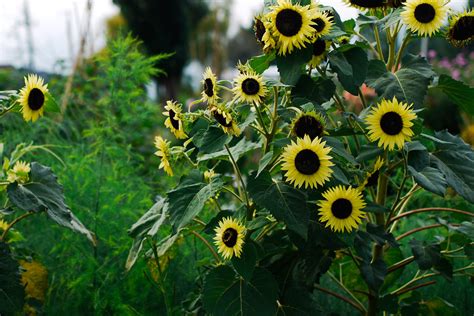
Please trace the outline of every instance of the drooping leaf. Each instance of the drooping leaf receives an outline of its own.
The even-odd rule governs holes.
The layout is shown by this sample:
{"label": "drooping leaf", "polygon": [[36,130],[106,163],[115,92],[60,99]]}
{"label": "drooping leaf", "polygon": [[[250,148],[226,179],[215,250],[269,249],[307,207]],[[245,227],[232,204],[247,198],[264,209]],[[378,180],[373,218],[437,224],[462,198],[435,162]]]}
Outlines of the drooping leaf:
{"label": "drooping leaf", "polygon": [[415,182],[428,191],[443,196],[445,195],[447,184],[446,180],[441,172],[437,169],[430,167],[426,167],[419,171],[412,167],[413,166],[408,166],[408,170],[410,174],[414,177]]}
{"label": "drooping leaf", "polygon": [[449,279],[452,279],[453,269],[451,263],[445,258],[441,254],[441,248],[439,244],[429,244],[413,239],[409,242],[415,259],[418,265],[420,270],[426,270],[432,268],[437,270],[444,276]]}
{"label": "drooping leaf", "polygon": [[371,290],[377,291],[382,285],[384,281],[385,277],[387,273],[387,267],[384,261],[380,259],[377,259],[371,263],[367,262],[363,262],[360,267],[362,276]]}
{"label": "drooping leaf", "polygon": [[8,244],[0,241],[0,315],[14,315],[22,313],[25,294],[24,288],[21,282],[20,267],[17,261],[13,258]]}
{"label": "drooping leaf", "polygon": [[61,109],[59,105],[53,96],[49,93],[47,93],[47,95],[46,102],[44,106],[46,111],[49,112],[58,113],[62,110]]}
{"label": "drooping leaf", "polygon": [[335,50],[330,53],[328,57],[331,67],[337,74],[339,80],[344,88],[353,95],[358,95],[358,89],[363,83],[366,78],[369,63],[366,51],[359,47],[355,46],[343,51]]}
{"label": "drooping leaf", "polygon": [[262,268],[256,268],[253,275],[252,279],[248,282],[236,276],[233,270],[227,266],[219,266],[210,271],[205,278],[203,293],[203,303],[204,307],[209,314],[220,316],[239,315],[246,316],[275,315],[277,308],[278,286],[272,275],[266,270]]}
{"label": "drooping leaf", "polygon": [[[245,140],[243,137],[235,146],[229,148],[233,158],[237,161],[245,154],[249,151],[254,150],[261,147],[259,144]],[[212,159],[226,159],[229,157],[226,149],[224,149],[219,151],[203,155],[198,156],[198,162],[206,161]]]}
{"label": "drooping leaf", "polygon": [[62,186],[58,183],[56,175],[52,172],[51,168],[42,165],[36,162],[31,163],[30,182],[26,184],[21,185],[16,182],[8,185],[7,190],[8,196],[13,205],[23,210],[27,211],[40,212],[45,211],[50,218],[57,223],[62,226],[69,228],[74,231],[84,234],[91,242],[95,243],[95,238],[93,235],[70,210],[65,201],[63,190]]}
{"label": "drooping leaf", "polygon": [[392,234],[388,232],[386,232],[383,226],[376,225],[372,223],[367,223],[366,228],[367,233],[368,233],[373,241],[380,245],[385,245],[383,244],[388,243],[390,246],[395,248],[399,246],[398,242],[397,242]]}
{"label": "drooping leaf", "polygon": [[203,129],[196,132],[193,136],[193,143],[199,148],[200,152],[205,153],[211,153],[223,149],[224,145],[229,143],[231,141],[232,137],[224,133],[222,129],[216,126],[208,125],[206,130]]}
{"label": "drooping leaf", "polygon": [[287,54],[286,56],[278,55],[276,57],[276,61],[281,80],[284,84],[291,85],[295,85],[298,81],[301,75],[303,74],[304,66],[312,57],[312,47],[310,44],[307,48],[299,49],[294,50],[291,54]]}
{"label": "drooping leaf", "polygon": [[294,231],[302,237],[306,239],[309,220],[309,212],[306,201],[306,194],[301,191],[287,185],[285,183],[273,180],[268,171],[263,171],[257,178],[254,172],[251,174],[247,188],[250,195],[257,205],[270,211],[275,218],[285,223],[289,229]]}
{"label": "drooping leaf", "polygon": [[250,240],[245,242],[242,251],[240,258],[234,257],[232,259],[232,263],[235,269],[246,281],[250,281],[253,275],[256,266],[257,260],[257,250],[253,242]]}
{"label": "drooping leaf", "polygon": [[319,104],[329,101],[334,94],[336,90],[336,86],[331,79],[325,79],[321,77],[314,79],[304,73],[299,79],[296,85],[292,90],[292,97],[295,99],[299,98]]}
{"label": "drooping leaf", "polygon": [[446,75],[442,74],[439,78],[437,88],[441,89],[446,95],[464,111],[470,115],[474,115],[474,88],[472,88],[460,81],[458,81]]}
{"label": "drooping leaf", "polygon": [[268,151],[260,160],[258,170],[256,176],[258,176],[268,165],[272,160],[273,156],[273,151]]}
{"label": "drooping leaf", "polygon": [[431,316],[436,316],[440,315],[447,316],[455,316],[460,315],[460,311],[452,304],[439,297],[437,297],[427,300],[423,300],[423,304],[420,307],[420,311],[422,315]]}
{"label": "drooping leaf", "polygon": [[203,208],[206,201],[215,196],[220,190],[224,184],[221,177],[213,177],[208,184],[201,181],[195,182],[194,180],[196,176],[195,174],[182,177],[180,184],[173,190],[168,192],[168,208],[170,215],[170,221],[175,230],[179,230],[190,222]]}
{"label": "drooping leaf", "polygon": [[268,69],[272,61],[275,60],[275,54],[274,52],[270,54],[265,54],[253,57],[249,61],[250,66],[253,70],[259,74],[261,74],[267,69]]}

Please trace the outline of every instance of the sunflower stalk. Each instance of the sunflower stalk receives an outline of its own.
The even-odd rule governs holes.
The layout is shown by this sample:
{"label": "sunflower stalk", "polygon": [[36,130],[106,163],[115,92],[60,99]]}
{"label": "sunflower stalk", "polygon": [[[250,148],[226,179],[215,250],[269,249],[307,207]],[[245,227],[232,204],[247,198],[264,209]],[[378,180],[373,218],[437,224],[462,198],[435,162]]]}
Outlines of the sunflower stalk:
{"label": "sunflower stalk", "polygon": [[0,241],[4,241],[9,231],[14,225],[28,217],[37,213],[34,212],[28,212],[16,218],[11,222],[8,225],[0,237]]}

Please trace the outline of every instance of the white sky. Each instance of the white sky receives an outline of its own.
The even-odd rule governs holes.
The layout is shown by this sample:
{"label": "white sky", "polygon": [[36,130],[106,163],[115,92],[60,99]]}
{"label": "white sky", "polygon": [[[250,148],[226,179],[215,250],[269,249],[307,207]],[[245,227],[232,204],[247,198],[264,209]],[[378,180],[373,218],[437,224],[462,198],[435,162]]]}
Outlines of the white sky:
{"label": "white sky", "polygon": [[[74,57],[78,48],[79,32],[84,19],[84,11],[87,0],[0,0],[0,65],[11,64],[18,66],[27,66],[28,60],[23,10],[25,1],[29,3],[34,46],[34,62],[37,69],[50,71],[55,69],[56,61],[63,59],[69,64],[71,57],[71,47]],[[92,27],[91,32],[93,40],[91,49],[98,49],[104,45],[104,21],[109,17],[117,13],[119,9],[109,0],[95,0],[93,4]],[[249,26],[252,22],[252,17],[261,10],[264,0],[233,0],[230,33],[235,33],[239,26]],[[341,0],[320,0],[320,3],[334,6],[343,19],[356,17],[356,10],[343,5]],[[451,3],[458,8],[464,6],[465,0],[452,0]],[[72,48],[68,40],[68,23],[71,28]],[[212,0],[217,2],[227,0]]]}

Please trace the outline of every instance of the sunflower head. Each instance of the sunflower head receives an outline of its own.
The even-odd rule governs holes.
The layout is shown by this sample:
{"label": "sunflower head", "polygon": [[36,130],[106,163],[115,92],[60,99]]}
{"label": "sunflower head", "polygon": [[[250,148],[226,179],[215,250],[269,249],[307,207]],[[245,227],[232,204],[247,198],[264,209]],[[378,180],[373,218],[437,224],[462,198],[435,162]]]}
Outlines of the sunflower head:
{"label": "sunflower head", "polygon": [[367,116],[365,120],[369,131],[369,137],[371,141],[378,141],[378,146],[385,149],[394,150],[396,144],[400,150],[403,146],[405,141],[409,141],[414,134],[411,128],[414,124],[412,121],[416,119],[416,115],[408,104],[400,102],[394,96],[393,100],[382,100]]}
{"label": "sunflower head", "polygon": [[165,126],[171,130],[175,137],[179,139],[183,139],[188,138],[184,131],[183,126],[182,105],[170,100],[166,102],[165,109],[166,111],[162,113],[168,118],[165,121]]}
{"label": "sunflower head", "polygon": [[239,258],[241,254],[244,242],[245,232],[245,227],[236,220],[231,217],[226,217],[228,218],[223,218],[215,229],[215,233],[214,242],[218,248],[218,252],[226,259],[230,259],[234,256]]}
{"label": "sunflower head", "polygon": [[239,136],[241,132],[235,120],[232,116],[232,115],[225,107],[221,106],[215,106],[211,108],[211,113],[214,118],[224,131],[226,133],[230,135],[232,135]]}
{"label": "sunflower head", "polygon": [[381,157],[377,157],[377,159],[373,168],[370,172],[368,172],[364,181],[360,187],[362,189],[366,187],[372,187],[377,186],[381,168],[383,167],[385,161]]}
{"label": "sunflower head", "polygon": [[218,95],[218,91],[217,80],[216,76],[212,71],[210,67],[207,67],[204,73],[203,74],[203,81],[202,79],[203,90],[201,94],[202,96],[202,100],[206,101],[208,104],[213,105],[216,103],[219,98]]}
{"label": "sunflower head", "polygon": [[301,112],[293,121],[291,131],[293,135],[299,138],[304,138],[307,134],[311,140],[315,139],[316,137],[320,137],[324,136],[325,132],[325,119],[321,115],[312,111],[307,113]]}
{"label": "sunflower head", "polygon": [[44,79],[34,74],[30,74],[24,78],[25,86],[20,90],[18,102],[20,103],[22,107],[21,110],[25,121],[30,121],[34,122],[41,116],[43,116],[44,111],[44,107],[47,101],[48,96],[48,92],[47,84],[44,84]]}
{"label": "sunflower head", "polygon": [[30,164],[22,161],[17,161],[12,169],[7,172],[7,181],[11,183],[16,182],[20,184],[23,184],[29,181],[29,174],[31,170]]}
{"label": "sunflower head", "polygon": [[159,169],[163,169],[169,176],[173,176],[173,172],[170,163],[169,158],[170,160],[170,142],[165,140],[160,136],[156,136],[155,139],[155,148],[156,146],[157,150],[155,153],[156,156],[160,157],[161,161],[160,166],[159,164]]}
{"label": "sunflower head", "polygon": [[312,58],[309,63],[308,63],[310,67],[315,68],[321,64],[326,58],[329,49],[331,45],[331,42],[322,38],[317,38],[313,44],[312,42]]}
{"label": "sunflower head", "polygon": [[401,13],[402,21],[410,30],[421,36],[430,36],[436,32],[442,27],[444,19],[447,17],[448,9],[444,1],[436,0],[407,0],[404,5],[403,13]]}
{"label": "sunflower head", "polygon": [[240,73],[234,81],[234,86],[233,90],[235,98],[238,102],[257,103],[261,103],[263,98],[267,95],[267,89],[263,79],[262,75],[258,74],[249,68],[247,70]]}
{"label": "sunflower head", "polygon": [[462,47],[468,44],[474,40],[474,10],[470,10],[469,12],[466,12],[456,15],[450,17],[450,23],[447,35],[448,40],[456,47]]}
{"label": "sunflower head", "polygon": [[276,40],[276,47],[277,45],[279,55],[285,55],[292,52],[295,48],[299,49],[306,46],[306,44],[312,42],[314,31],[313,27],[314,23],[312,20],[316,17],[316,9],[310,7],[310,5],[302,6],[298,4],[292,4],[291,0],[278,0],[277,5],[273,6],[270,12],[266,15],[268,20],[265,26],[267,30],[270,30],[271,34]]}
{"label": "sunflower head", "polygon": [[346,3],[350,6],[358,9],[361,10],[373,9],[385,7],[387,4],[387,0],[345,0]]}
{"label": "sunflower head", "polygon": [[319,11],[316,11],[316,13],[314,16],[312,20],[313,24],[312,27],[315,31],[314,35],[319,38],[320,37],[328,35],[330,33],[332,26],[333,28],[333,23],[332,18],[329,17],[328,13]]}
{"label": "sunflower head", "polygon": [[306,189],[308,186],[312,188],[323,185],[330,177],[333,171],[331,168],[334,164],[330,161],[332,158],[329,154],[331,150],[321,138],[317,137],[312,140],[307,134],[303,138],[297,138],[296,144],[293,140],[291,144],[285,147],[281,157],[282,163],[282,170],[287,172],[285,174],[286,179],[296,187],[300,188],[303,184]]}
{"label": "sunflower head", "polygon": [[342,36],[337,39],[337,40],[340,45],[345,45],[350,43],[350,37],[348,36]]}
{"label": "sunflower head", "polygon": [[318,202],[319,208],[320,221],[327,224],[325,226],[336,232],[350,232],[358,227],[362,220],[365,216],[365,212],[361,211],[366,205],[360,191],[351,187],[346,188],[342,186],[337,186],[327,190],[322,194],[325,199]]}

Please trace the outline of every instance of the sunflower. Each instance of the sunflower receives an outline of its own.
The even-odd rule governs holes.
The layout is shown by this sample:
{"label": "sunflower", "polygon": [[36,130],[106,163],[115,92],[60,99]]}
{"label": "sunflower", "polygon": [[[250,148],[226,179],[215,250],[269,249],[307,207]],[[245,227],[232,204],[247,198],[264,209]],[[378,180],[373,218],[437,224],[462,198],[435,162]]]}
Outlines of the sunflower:
{"label": "sunflower", "polygon": [[293,135],[299,138],[304,138],[305,135],[308,135],[311,140],[315,139],[317,137],[322,137],[325,133],[325,119],[321,115],[312,111],[307,113],[301,112],[293,121],[291,131]]}
{"label": "sunflower", "polygon": [[369,137],[371,141],[378,141],[378,146],[385,149],[388,147],[392,151],[396,144],[400,150],[403,146],[405,141],[409,141],[414,134],[411,128],[414,125],[412,120],[416,119],[416,115],[408,104],[397,101],[395,96],[392,101],[383,99],[376,108],[371,110],[370,114],[365,119],[369,132]]}
{"label": "sunflower", "polygon": [[404,8],[401,14],[402,22],[411,30],[421,36],[429,35],[430,36],[441,28],[443,24],[443,22],[447,15],[448,9],[444,1],[436,0],[407,0],[404,5]]}
{"label": "sunflower", "polygon": [[341,45],[345,45],[350,43],[350,37],[348,36],[342,36],[338,38],[337,39],[338,43]]}
{"label": "sunflower", "polygon": [[7,172],[7,181],[11,183],[17,182],[18,183],[22,184],[26,183],[29,179],[29,174],[31,170],[30,164],[22,161],[17,161],[12,169]]}
{"label": "sunflower", "polygon": [[330,167],[335,165],[329,160],[333,158],[329,154],[332,148],[325,146],[326,142],[317,137],[312,140],[307,134],[303,138],[298,138],[296,144],[293,140],[291,144],[285,147],[281,157],[283,162],[282,166],[282,170],[286,171],[285,176],[290,183],[299,188],[304,184],[306,189],[308,186],[313,188],[324,184],[330,177],[333,171]]}
{"label": "sunflower", "polygon": [[263,46],[263,49],[264,53],[268,53],[270,50],[274,49],[276,45],[275,41],[271,35],[270,31],[266,29],[264,22],[262,21],[263,17],[259,16],[257,16],[254,20],[254,27],[253,27],[257,41]]}
{"label": "sunflower", "polygon": [[154,154],[161,158],[161,162],[159,166],[159,169],[163,169],[169,176],[173,176],[173,172],[169,161],[170,155],[170,142],[165,140],[160,136],[156,136],[155,139],[155,146],[158,150]]}
{"label": "sunflower", "polygon": [[322,39],[323,38],[318,38],[312,45],[313,47],[312,58],[309,62],[308,65],[313,68],[315,68],[318,66],[326,59],[327,53],[332,43],[328,40]]}
{"label": "sunflower", "polygon": [[319,11],[316,11],[316,13],[312,20],[313,24],[312,26],[315,31],[315,35],[316,37],[320,37],[325,36],[329,34],[333,25],[332,19],[329,17],[328,13]]}
{"label": "sunflower", "polygon": [[168,110],[162,113],[168,118],[165,121],[165,126],[171,130],[175,137],[179,139],[183,139],[188,138],[184,131],[183,127],[182,114],[182,106],[173,101],[167,101],[166,103],[165,110]]}
{"label": "sunflower", "polygon": [[380,171],[384,164],[384,159],[380,158],[382,157],[377,157],[377,159],[373,168],[370,172],[367,173],[366,178],[360,187],[362,189],[366,187],[370,187],[377,186],[379,177]]}
{"label": "sunflower", "polygon": [[226,134],[232,135],[239,136],[241,131],[240,130],[236,122],[229,111],[223,107],[221,106],[214,106],[211,110],[212,115],[219,124]]}
{"label": "sunflower", "polygon": [[357,228],[365,216],[365,212],[361,211],[366,205],[359,190],[351,187],[345,188],[342,186],[337,186],[327,190],[322,194],[325,200],[318,201],[320,220],[322,222],[327,222],[325,226],[330,227],[332,231],[339,232],[345,232],[343,231],[351,232],[353,228]]}
{"label": "sunflower", "polygon": [[272,36],[276,39],[279,55],[285,55],[292,52],[295,47],[299,49],[306,46],[306,43],[311,43],[314,32],[313,27],[315,23],[312,21],[316,16],[316,9],[312,9],[309,5],[303,6],[296,4],[292,4],[290,0],[278,0],[277,5],[271,7],[271,11],[267,15],[268,20],[265,25],[266,29],[271,31]]}
{"label": "sunflower", "polygon": [[360,10],[373,9],[384,7],[386,6],[387,2],[387,0],[345,0],[345,1],[348,5],[356,8]]}
{"label": "sunflower", "polygon": [[227,217],[222,219],[219,223],[218,227],[215,228],[215,232],[214,243],[218,248],[218,252],[226,259],[230,259],[234,256],[240,258],[244,242],[245,227],[236,220],[231,217]]}
{"label": "sunflower", "polygon": [[1,231],[5,231],[9,226],[9,224],[5,221],[0,219],[0,229]]}
{"label": "sunflower", "polygon": [[234,79],[234,86],[233,90],[235,97],[239,102],[256,103],[260,103],[267,93],[267,89],[263,80],[263,76],[257,73],[250,69],[247,69],[247,71],[244,71],[238,75],[238,77]]}
{"label": "sunflower", "polygon": [[210,67],[207,67],[204,73],[203,74],[203,78],[202,82],[203,86],[202,96],[202,100],[206,101],[208,104],[213,105],[216,103],[219,98],[218,95],[218,91],[217,80],[216,76],[212,71]]}
{"label": "sunflower", "polygon": [[25,86],[20,90],[18,102],[23,106],[21,110],[25,121],[30,121],[34,122],[41,116],[43,116],[44,106],[48,98],[48,92],[47,84],[44,84],[44,79],[34,74],[30,74],[24,78]]}
{"label": "sunflower", "polygon": [[474,10],[455,15],[450,17],[450,23],[447,35],[448,40],[456,47],[462,47],[468,44],[474,40]]}

